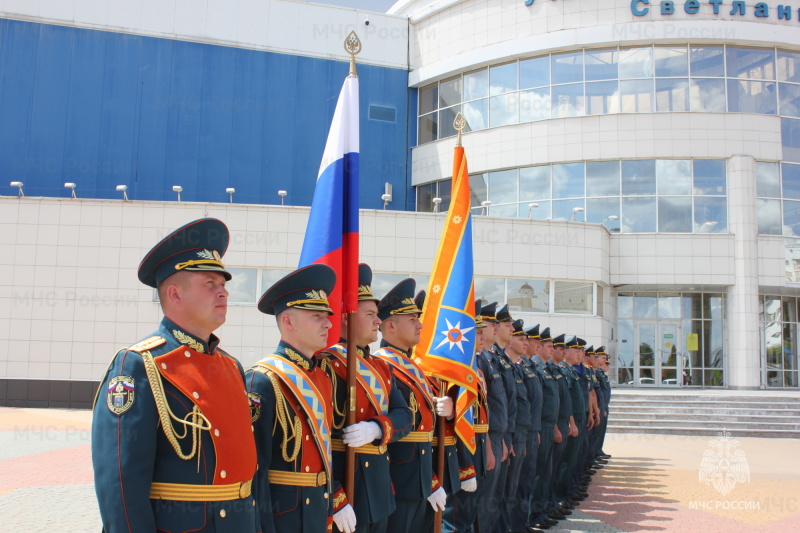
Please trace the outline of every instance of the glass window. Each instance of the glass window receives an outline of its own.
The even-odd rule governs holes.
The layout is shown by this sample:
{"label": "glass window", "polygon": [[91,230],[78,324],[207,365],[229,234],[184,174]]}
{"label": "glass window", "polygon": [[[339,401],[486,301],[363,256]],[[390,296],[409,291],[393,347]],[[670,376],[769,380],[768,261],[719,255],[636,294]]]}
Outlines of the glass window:
{"label": "glass window", "polygon": [[620,108],[619,82],[615,81],[609,81],[586,83],[586,113],[589,115],[594,115],[618,113]]}
{"label": "glass window", "polygon": [[262,294],[264,293],[276,283],[291,272],[293,271],[289,269],[261,269],[261,288]]}
{"label": "glass window", "polygon": [[489,100],[490,116],[490,127],[493,127],[517,124],[519,120],[518,113],[518,95],[514,93],[504,95],[491,97]]}
{"label": "glass window", "polygon": [[460,106],[459,105],[444,109],[439,110],[439,122],[440,126],[439,131],[439,139],[450,137],[456,135],[457,131],[453,125],[455,118],[460,110]]}
{"label": "glass window", "polygon": [[469,175],[470,186],[471,204],[472,207],[479,207],[483,201],[488,199],[487,193],[488,185],[488,176],[485,172],[481,174]]}
{"label": "glass window", "polygon": [[558,84],[583,81],[584,75],[583,52],[575,52],[577,53],[555,54],[551,55],[551,66],[552,84]]}
{"label": "glass window", "polygon": [[642,196],[638,197],[622,197],[621,231],[625,233],[641,233],[656,232],[656,198],[653,196]]}
{"label": "glass window", "polygon": [[721,294],[713,294],[703,293],[703,317],[706,319],[723,319],[723,298]]}
{"label": "glass window", "polygon": [[409,277],[405,274],[383,273],[375,272],[370,286],[375,297],[381,299],[394,287],[399,283]]}
{"label": "glass window", "polygon": [[656,174],[658,190],[659,194],[677,195],[692,194],[692,160],[656,160]]}
{"label": "glass window", "polygon": [[487,215],[494,217],[518,218],[518,206],[517,202],[512,204],[496,205],[489,206],[487,210]]}
{"label": "glass window", "polygon": [[762,197],[781,197],[779,169],[778,163],[764,162],[756,162],[757,191],[757,196]]}
{"label": "glass window", "polygon": [[800,165],[781,163],[782,187],[783,198],[794,199],[800,199]]}
{"label": "glass window", "polygon": [[518,197],[517,188],[517,169],[489,173],[489,199],[493,204],[501,204],[513,202],[517,202]]}
{"label": "glass window", "polygon": [[452,181],[449,179],[437,182],[437,189],[436,193],[438,197],[442,200],[438,208],[438,212],[446,212],[449,208],[451,200]]}
{"label": "glass window", "polygon": [[782,311],[783,320],[789,322],[797,322],[798,319],[797,314],[797,307],[795,298],[791,297],[782,297],[781,301]]}
{"label": "glass window", "polygon": [[559,313],[584,314],[592,314],[593,310],[593,288],[594,284],[590,282],[580,282],[554,281],[554,312]]}
{"label": "glass window", "polygon": [[718,79],[691,79],[690,99],[691,111],[696,112],[726,112],[725,85],[724,80]]}
{"label": "glass window", "polygon": [[688,60],[688,49],[685,47],[676,48],[656,47],[654,52],[655,64],[655,73],[656,77],[685,77],[689,75]]}
{"label": "glass window", "polygon": [[652,79],[645,79],[643,80],[625,80],[620,82],[621,110],[624,113],[648,113],[654,111],[654,84]]}
{"label": "glass window", "polygon": [[679,293],[669,294],[671,293],[659,293],[658,298],[658,317],[661,319],[677,319],[681,318],[681,299]]}
{"label": "glass window", "polygon": [[550,283],[548,280],[513,280],[509,279],[507,284],[508,288],[508,292],[506,301],[510,311],[525,312],[549,312],[549,305]]}
{"label": "glass window", "polygon": [[585,54],[585,69],[587,81],[606,80],[616,80],[618,77],[618,52],[615,48],[611,50],[603,50],[587,51]]}
{"label": "glass window", "polygon": [[704,366],[706,369],[711,368],[722,368],[724,356],[723,349],[723,335],[722,326],[723,324],[721,320],[704,320],[703,323],[704,332],[703,336]]}
{"label": "glass window", "polygon": [[619,342],[617,349],[618,355],[618,364],[622,367],[634,367],[634,348],[633,325],[633,320],[618,320]]}
{"label": "glass window", "polygon": [[658,210],[659,232],[684,233],[692,233],[692,198],[688,196],[678,196],[674,197],[666,196],[660,196],[658,199]]}
{"label": "glass window", "polygon": [[795,239],[786,239],[784,249],[785,247],[785,273],[787,282],[794,283],[800,282],[800,243]]}
{"label": "glass window", "polygon": [[727,63],[727,77],[732,78],[760,79],[775,80],[775,64],[774,51],[770,49],[737,48],[728,46],[726,55]]}
{"label": "glass window", "polygon": [[764,310],[765,316],[761,318],[769,322],[775,321],[780,322],[782,319],[782,312],[781,301],[779,297],[774,297],[766,296],[764,299]]}
{"label": "glass window", "polygon": [[727,233],[727,211],[726,206],[727,198],[723,197],[694,197],[694,207],[695,233]]}
{"label": "glass window", "polygon": [[438,108],[438,86],[435,84],[425,87],[419,89],[419,113],[420,115],[428,113]]}
{"label": "glass window", "polygon": [[771,82],[767,82],[744,80],[728,80],[728,110],[732,112],[770,114],[776,114],[777,110],[777,103],[776,84]]}
{"label": "glass window", "polygon": [[615,215],[619,218],[620,210],[620,198],[617,196],[608,198],[587,198],[586,203],[586,221],[592,223],[603,223],[609,230],[614,229],[619,229],[620,225],[619,220],[606,220],[607,216]]}
{"label": "glass window", "polygon": [[656,104],[656,111],[663,112],[685,112],[689,111],[689,80],[685,78],[678,78],[674,79],[657,79],[655,96]]}
{"label": "glass window", "polygon": [[556,118],[579,116],[584,115],[585,103],[583,82],[573,84],[553,86],[551,89],[552,93],[551,100],[551,117]]}
{"label": "glass window", "polygon": [[[633,316],[633,295],[620,293],[618,296],[618,316],[621,318],[627,318]],[[622,331],[620,331],[619,338],[623,339]]]}
{"label": "glass window", "polygon": [[551,167],[548,165],[519,168],[519,199],[525,201],[533,201],[550,198],[550,171]]}
{"label": "glass window", "polygon": [[461,89],[462,85],[462,80],[461,76],[457,76],[457,77],[442,81],[440,84],[439,93],[439,107],[447,107],[456,105],[462,102],[462,93]]}
{"label": "glass window", "polygon": [[428,183],[430,184],[421,185],[416,187],[417,199],[417,211],[422,212],[433,212],[433,206],[432,199],[434,198],[436,191],[436,183]]}
{"label": "glass window", "polygon": [[497,95],[512,91],[516,91],[518,87],[517,82],[517,62],[502,65],[489,68],[490,91],[490,95]]}
{"label": "glass window", "polygon": [[550,118],[551,110],[550,87],[545,87],[526,91],[520,92],[519,98],[520,114],[520,123],[532,122]]}
{"label": "glass window", "polygon": [[777,55],[778,60],[777,69],[778,80],[800,83],[800,54],[793,52],[778,50]]}
{"label": "glass window", "polygon": [[627,161],[622,161],[622,195],[648,195],[655,194],[656,190],[656,164],[655,160],[631,160]]}
{"label": "glass window", "polygon": [[620,161],[595,161],[586,163],[586,197],[620,195]]}
{"label": "glass window", "polygon": [[476,131],[486,129],[488,122],[488,99],[482,99],[463,104],[463,113],[467,123],[466,131]]}
{"label": "glass window", "polygon": [[726,194],[726,169],[724,160],[698,160],[693,161],[694,181],[693,194],[712,195],[721,195]]}
{"label": "glass window", "polygon": [[694,47],[690,49],[691,76],[696,77],[722,77],[725,75],[723,58],[724,54],[723,47],[719,46],[710,46],[708,47]]}
{"label": "glass window", "polygon": [[783,234],[786,236],[800,236],[800,201],[783,200]]}
{"label": "glass window", "polygon": [[545,86],[550,84],[550,60],[549,55],[519,62],[519,68],[520,88],[524,89],[529,88]]}
{"label": "glass window", "polygon": [[464,101],[475,100],[473,99],[484,98],[488,96],[489,88],[488,71],[487,69],[483,69],[465,74],[463,78],[463,87]]}
{"label": "glass window", "polygon": [[781,134],[783,153],[781,158],[785,161],[800,162],[800,120],[787,118],[781,118]]}
{"label": "glass window", "polygon": [[621,49],[619,53],[619,75],[620,79],[633,78],[652,78],[654,74],[653,50],[650,46],[645,48],[639,48]]}
{"label": "glass window", "polygon": [[800,85],[796,85],[781,83],[779,86],[779,114],[781,115],[795,117],[800,117]]}
{"label": "glass window", "polygon": [[229,292],[228,301],[232,303],[256,303],[257,280],[258,270],[254,268],[227,268],[228,272],[232,275],[232,279],[226,283],[226,290]]}
{"label": "glass window", "polygon": [[698,319],[702,318],[702,294],[698,293],[682,293],[682,312],[683,318],[693,318]]}
{"label": "glass window", "polygon": [[657,300],[656,296],[644,295],[636,295],[634,298],[634,318],[657,318]]}
{"label": "glass window", "polygon": [[585,185],[584,187],[585,176],[584,163],[570,163],[568,164],[552,165],[552,190],[553,198],[571,198],[584,197],[585,193]]}
{"label": "glass window", "polygon": [[474,277],[475,289],[475,293],[476,299],[482,299],[484,305],[494,302],[498,302],[501,306],[505,300],[505,279],[501,278],[490,278]]}
{"label": "glass window", "polygon": [[573,212],[576,207],[584,208],[584,198],[579,199],[559,200],[554,200],[552,203],[552,219],[555,220],[572,221],[574,216],[574,221],[585,222],[585,212]]}
{"label": "glass window", "polygon": [[433,141],[437,139],[437,129],[438,121],[436,112],[420,117],[418,123],[418,144],[422,144]]}
{"label": "glass window", "polygon": [[547,201],[538,200],[535,202],[539,207],[531,209],[528,202],[522,203],[520,205],[520,213],[525,213],[528,218],[538,220],[547,220],[551,218],[551,202]]}
{"label": "glass window", "polygon": [[758,234],[782,235],[781,210],[781,201],[777,199],[757,199]]}

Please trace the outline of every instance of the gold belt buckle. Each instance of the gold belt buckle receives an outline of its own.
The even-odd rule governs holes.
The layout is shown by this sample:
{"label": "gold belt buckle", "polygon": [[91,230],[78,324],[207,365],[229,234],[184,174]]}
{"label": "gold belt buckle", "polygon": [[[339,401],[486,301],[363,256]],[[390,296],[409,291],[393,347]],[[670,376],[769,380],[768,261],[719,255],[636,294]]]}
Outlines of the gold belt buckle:
{"label": "gold belt buckle", "polygon": [[316,485],[318,487],[324,485],[327,481],[326,474],[324,471],[317,474]]}
{"label": "gold belt buckle", "polygon": [[242,482],[241,486],[239,488],[239,499],[243,499],[247,497],[251,494],[251,490],[252,480],[246,482]]}

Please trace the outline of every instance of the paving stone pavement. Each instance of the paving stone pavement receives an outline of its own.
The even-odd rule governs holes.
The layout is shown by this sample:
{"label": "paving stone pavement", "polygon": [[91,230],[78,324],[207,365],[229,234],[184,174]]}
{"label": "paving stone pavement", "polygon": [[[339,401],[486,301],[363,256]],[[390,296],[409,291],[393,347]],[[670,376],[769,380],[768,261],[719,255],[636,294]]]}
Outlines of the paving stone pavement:
{"label": "paving stone pavement", "polygon": [[[589,497],[570,517],[548,531],[584,533],[613,533],[698,531],[704,533],[748,532],[769,533],[800,532],[800,441],[793,439],[771,439],[648,435],[642,434],[609,434],[604,449],[613,456],[608,465],[597,473],[589,490]],[[42,530],[75,533],[99,532],[101,528],[92,479],[90,440],[91,413],[85,410],[19,409],[0,407],[0,533],[25,533]]]}

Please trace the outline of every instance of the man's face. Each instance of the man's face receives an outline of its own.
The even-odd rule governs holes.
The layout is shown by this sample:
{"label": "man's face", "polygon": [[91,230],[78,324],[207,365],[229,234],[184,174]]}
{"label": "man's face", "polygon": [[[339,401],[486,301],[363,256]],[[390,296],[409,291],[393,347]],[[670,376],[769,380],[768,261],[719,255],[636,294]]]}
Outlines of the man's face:
{"label": "man's face", "polygon": [[332,325],[327,312],[296,309],[289,311],[289,318],[287,326],[282,333],[287,342],[298,349],[305,355],[309,357],[315,353],[327,347],[328,331]]}
{"label": "man's face", "polygon": [[514,328],[513,324],[510,322],[502,322],[498,324],[497,338],[499,341],[507,344],[510,341]]}
{"label": "man's face", "polygon": [[378,331],[381,321],[378,317],[377,306],[376,302],[372,301],[360,301],[358,307],[358,311],[353,314],[347,315],[349,320],[353,320],[354,340],[358,346],[364,347],[378,340]]}
{"label": "man's face", "polygon": [[586,366],[590,368],[594,368],[594,355],[592,354],[588,354],[584,356],[583,361],[585,365]]}
{"label": "man's face", "polygon": [[553,345],[552,341],[541,342],[541,356],[545,361],[549,360],[553,358]]}
{"label": "man's face", "polygon": [[225,287],[226,281],[223,275],[218,272],[202,272],[180,271],[164,281],[174,286],[175,292],[170,287],[168,295],[172,294],[170,305],[178,312],[176,316],[181,326],[191,331],[199,331],[211,333],[220,327],[226,320],[228,292]]}
{"label": "man's face", "polygon": [[526,353],[528,342],[526,335],[517,335],[515,336],[511,336],[508,345],[514,353],[518,355],[522,355]]}
{"label": "man's face", "polygon": [[536,355],[540,349],[540,340],[536,339],[529,338],[526,353],[529,357]]}
{"label": "man's face", "polygon": [[559,363],[563,361],[565,356],[565,350],[566,350],[564,346],[555,346],[553,352],[553,360],[557,363]]}
{"label": "man's face", "polygon": [[494,342],[496,337],[497,323],[487,322],[487,327],[483,328],[484,342],[485,347],[490,347]]}
{"label": "man's face", "polygon": [[489,328],[476,328],[476,332],[475,353],[479,353],[483,350],[485,337],[484,336],[484,331]]}
{"label": "man's face", "polygon": [[419,314],[411,315],[398,315],[393,318],[390,325],[384,325],[384,327],[394,327],[395,341],[399,347],[408,350],[420,342],[420,334],[423,326],[419,319]]}

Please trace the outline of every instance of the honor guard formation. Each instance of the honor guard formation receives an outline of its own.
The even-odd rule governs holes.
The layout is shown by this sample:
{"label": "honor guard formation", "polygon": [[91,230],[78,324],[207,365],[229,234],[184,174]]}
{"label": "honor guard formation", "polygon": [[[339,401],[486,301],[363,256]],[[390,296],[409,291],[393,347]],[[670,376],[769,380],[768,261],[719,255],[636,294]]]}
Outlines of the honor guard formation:
{"label": "honor guard formation", "polygon": [[[470,407],[475,446],[466,447],[454,429],[459,387],[425,375],[414,352],[423,328],[424,290],[417,294],[414,279],[401,281],[380,300],[371,293],[372,271],[365,263],[358,267],[358,311],[341,315],[341,340],[332,346],[327,339],[334,313],[327,300],[337,284],[336,272],[325,264],[297,269],[267,289],[258,302],[258,311],[274,316],[282,339],[246,372],[236,359],[222,350],[214,333],[226,320],[229,273],[222,262],[229,240],[228,228],[219,220],[206,218],[185,225],[162,240],[143,258],[137,274],[141,282],[157,290],[164,317],[154,333],[115,354],[95,398],[92,449],[96,491],[105,532],[321,532],[420,533],[426,532],[529,533],[552,528],[584,500],[593,474],[611,458],[603,452],[610,396],[607,353],[576,336],[554,335],[541,324],[528,328],[504,306],[476,301],[474,365],[479,378],[477,398]],[[355,423],[348,423],[348,360],[356,364]],[[347,451],[354,451],[352,501],[345,494]],[[348,339],[358,353],[348,359]],[[379,340],[381,347],[372,353],[370,346]]]}

